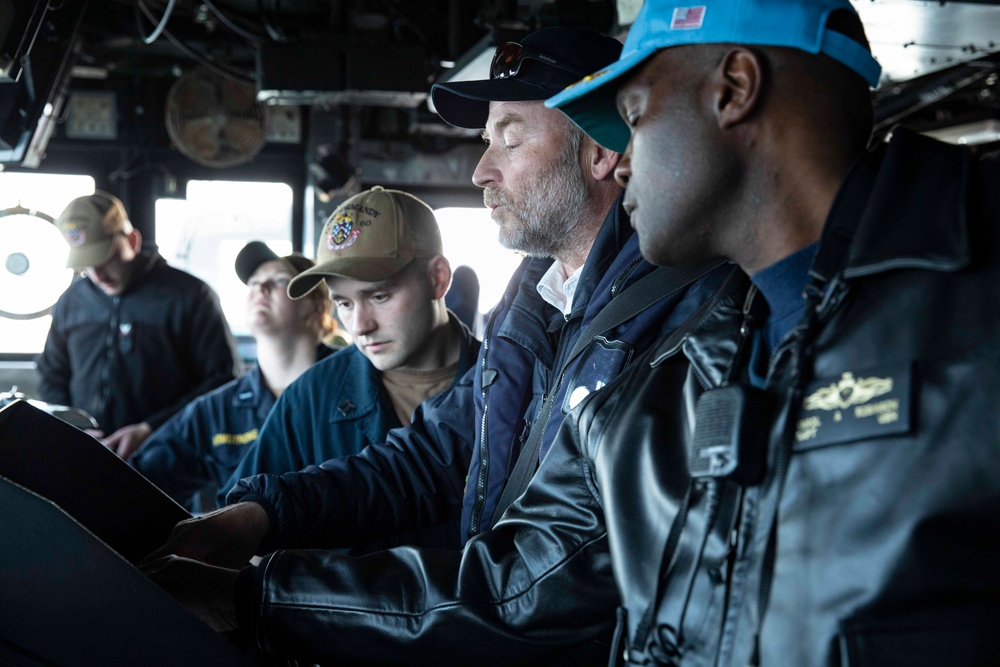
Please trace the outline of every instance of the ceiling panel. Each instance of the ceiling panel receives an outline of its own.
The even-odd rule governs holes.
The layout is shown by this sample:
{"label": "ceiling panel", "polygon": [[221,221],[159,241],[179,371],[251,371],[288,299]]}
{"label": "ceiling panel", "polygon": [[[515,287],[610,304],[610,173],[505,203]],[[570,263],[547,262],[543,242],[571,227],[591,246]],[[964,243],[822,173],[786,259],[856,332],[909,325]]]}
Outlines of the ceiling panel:
{"label": "ceiling panel", "polygon": [[862,19],[875,56],[883,68],[882,83],[897,82],[929,73],[1000,50],[1000,3],[930,2],[911,0],[852,0]]}

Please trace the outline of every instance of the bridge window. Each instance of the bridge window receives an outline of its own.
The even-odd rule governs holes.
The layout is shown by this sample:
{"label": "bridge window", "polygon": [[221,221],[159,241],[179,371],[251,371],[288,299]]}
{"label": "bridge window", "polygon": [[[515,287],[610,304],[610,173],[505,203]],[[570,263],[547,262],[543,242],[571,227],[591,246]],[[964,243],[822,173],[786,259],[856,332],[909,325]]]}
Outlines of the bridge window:
{"label": "bridge window", "polygon": [[[0,172],[0,291],[0,354],[30,357],[42,350],[51,322],[50,310],[70,282],[73,273],[64,265],[68,249],[51,221],[58,216],[71,199],[94,192],[95,182],[91,176]],[[6,375],[6,367],[0,367],[0,391],[7,391],[12,383]]]}
{"label": "bridge window", "polygon": [[267,182],[188,181],[186,199],[161,199],[156,202],[156,239],[160,252],[171,265],[194,274],[212,286],[219,295],[224,312],[234,334],[242,338],[250,335],[245,320],[245,304],[247,289],[234,273],[235,256],[249,240],[263,240],[278,254],[288,254],[292,251],[291,233],[293,192],[287,184]]}
{"label": "bridge window", "polygon": [[497,226],[491,218],[490,211],[484,207],[470,208],[447,207],[434,210],[441,230],[445,253],[454,271],[459,265],[467,265],[476,272],[480,287],[479,312],[483,316],[498,303],[513,272],[521,261],[521,256],[499,244]]}

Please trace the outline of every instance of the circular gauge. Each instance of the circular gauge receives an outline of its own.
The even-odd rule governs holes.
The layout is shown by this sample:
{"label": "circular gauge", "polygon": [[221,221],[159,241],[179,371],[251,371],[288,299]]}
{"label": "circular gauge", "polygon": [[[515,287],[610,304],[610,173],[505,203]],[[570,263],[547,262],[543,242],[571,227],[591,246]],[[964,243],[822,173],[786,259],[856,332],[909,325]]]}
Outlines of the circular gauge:
{"label": "circular gauge", "polygon": [[0,210],[0,317],[23,320],[37,318],[50,313],[59,297],[72,281],[73,271],[65,266],[68,248],[51,217],[46,214],[21,207]]}

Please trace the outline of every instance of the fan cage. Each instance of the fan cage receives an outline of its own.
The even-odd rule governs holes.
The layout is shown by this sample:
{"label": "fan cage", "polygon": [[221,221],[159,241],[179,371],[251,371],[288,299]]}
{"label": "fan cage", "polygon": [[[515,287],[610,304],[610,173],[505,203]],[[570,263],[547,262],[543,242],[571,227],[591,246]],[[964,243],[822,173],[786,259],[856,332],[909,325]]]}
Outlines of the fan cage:
{"label": "fan cage", "polygon": [[188,158],[203,166],[222,168],[240,165],[252,160],[262,149],[267,139],[269,120],[269,108],[257,102],[254,86],[248,83],[223,77],[206,68],[198,68],[184,74],[172,85],[167,98],[165,115],[167,132],[175,147]]}

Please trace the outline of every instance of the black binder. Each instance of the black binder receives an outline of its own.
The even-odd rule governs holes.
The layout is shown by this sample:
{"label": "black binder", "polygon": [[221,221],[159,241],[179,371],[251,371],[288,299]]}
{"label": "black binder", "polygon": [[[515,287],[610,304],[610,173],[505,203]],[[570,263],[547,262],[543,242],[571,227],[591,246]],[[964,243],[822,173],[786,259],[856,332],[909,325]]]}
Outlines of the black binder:
{"label": "black binder", "polygon": [[0,666],[108,666],[249,665],[253,662],[135,568],[134,564],[165,542],[175,523],[189,516],[185,510],[93,438],[21,400],[0,409]]}
{"label": "black binder", "polygon": [[252,661],[178,603],[174,599],[49,500],[0,477],[0,665],[88,667],[128,666],[251,665]]}
{"label": "black binder", "polygon": [[0,409],[0,475],[13,482],[53,502],[116,552],[134,564],[165,543],[176,523],[191,516],[183,508],[94,438],[24,401],[16,401]]}

